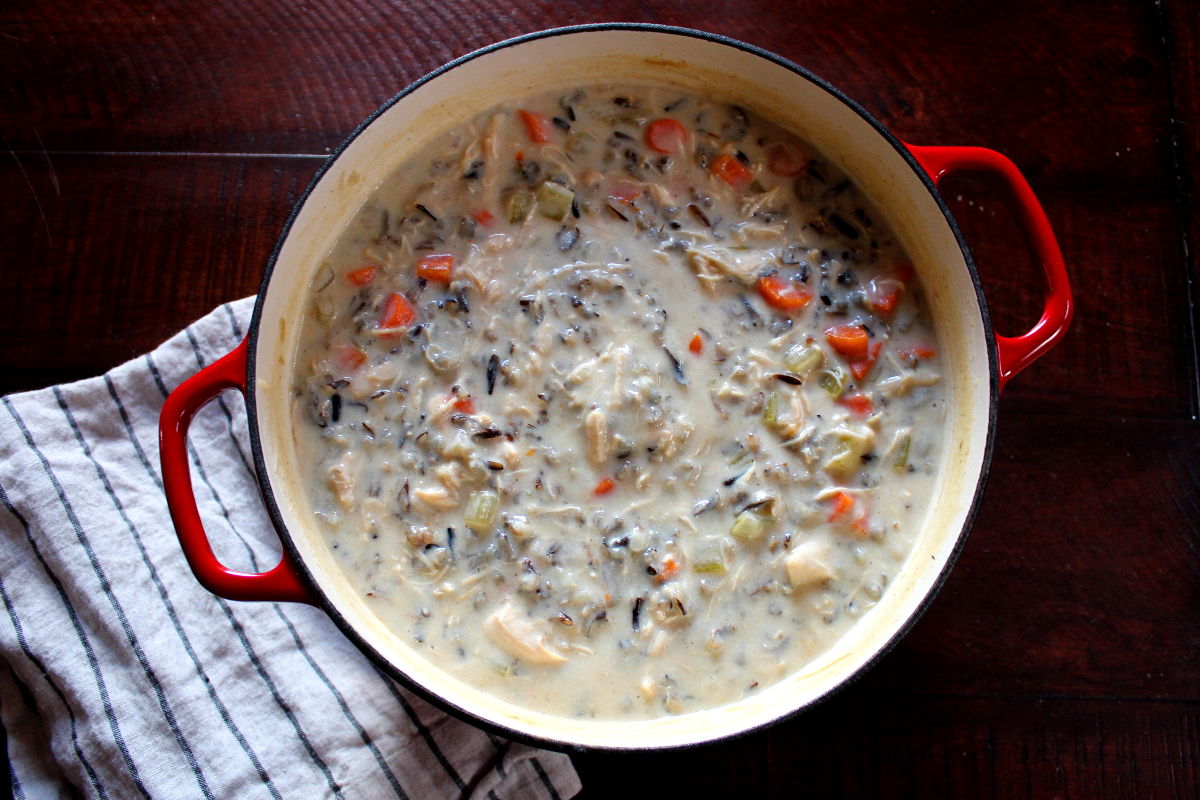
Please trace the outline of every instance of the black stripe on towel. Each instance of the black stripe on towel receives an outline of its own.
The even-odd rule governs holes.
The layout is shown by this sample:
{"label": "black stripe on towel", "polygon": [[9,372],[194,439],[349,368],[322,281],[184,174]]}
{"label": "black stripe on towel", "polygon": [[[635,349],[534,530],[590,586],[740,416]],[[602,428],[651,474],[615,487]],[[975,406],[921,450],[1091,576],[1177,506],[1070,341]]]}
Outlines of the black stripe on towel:
{"label": "black stripe on towel", "polygon": [[[4,398],[4,404],[20,430],[30,450],[36,455],[53,487],[71,525],[77,540],[83,548],[101,589],[108,598],[124,634],[145,674],[154,689],[160,708],[186,757],[192,756],[190,761],[194,763],[194,757],[182,736],[159,681],[151,668],[107,577],[102,569],[78,518],[60,482],[45,456],[35,443],[23,419],[8,398]],[[149,798],[122,736],[118,740],[119,728],[113,715],[114,738],[138,789]],[[79,631],[94,670],[100,675],[99,664],[71,606],[70,613]],[[202,775],[194,769],[202,793],[208,798],[212,796]],[[106,706],[111,707],[105,686],[103,696]],[[51,573],[48,563],[43,563],[47,573]]]}
{"label": "black stripe on towel", "polygon": [[[96,680],[98,693],[118,751],[135,785],[141,794],[149,800],[149,795],[132,760],[114,711],[108,692],[107,686],[94,651],[80,620],[60,580],[50,567],[27,528],[27,538],[34,554],[57,592],[83,648],[87,662]],[[5,406],[12,412],[11,401],[7,397],[2,399]],[[22,429],[28,440],[28,434],[22,424]]]}
{"label": "black stripe on towel", "polygon": [[[49,462],[33,440],[15,408],[10,405],[9,409],[24,433],[28,444],[38,457],[52,483],[73,527],[77,538],[83,547],[89,562],[112,606],[122,629],[146,677],[150,683],[161,711],[204,797],[212,800],[213,796],[210,788],[187,739],[183,734],[156,672],[151,666],[126,614],[109,581],[90,542]],[[73,432],[76,442],[86,457],[94,463],[90,449],[86,443],[59,387],[55,386],[52,391]],[[98,472],[108,493],[115,498],[106,477]],[[123,509],[120,516],[125,517]]]}
{"label": "black stripe on towel", "polygon": [[334,797],[343,798],[342,790],[334,778],[328,766],[315,749],[293,711],[282,697],[275,683],[268,673],[251,645],[241,624],[233,614],[227,602],[221,600],[219,604],[253,666],[267,687],[277,705],[284,714],[296,732],[301,743],[308,755],[325,777],[328,786]]}
{"label": "black stripe on towel", "polygon": [[240,324],[236,317],[231,304],[226,302],[222,307],[226,312],[231,324],[231,328],[235,335],[236,339],[240,341],[244,335]]}
{"label": "black stripe on towel", "polygon": [[[24,655],[35,667],[62,703],[67,713],[71,739],[74,750],[88,777],[89,782],[98,796],[107,800],[108,794],[99,777],[80,746],[78,735],[78,723],[73,709],[51,674],[36,655],[29,648],[20,619],[4,586],[2,578],[0,578],[0,599],[3,603],[15,630],[18,644]],[[39,561],[44,562],[33,538],[27,521],[12,504],[2,486],[0,486],[0,500],[8,512],[21,524],[27,540],[33,549]]]}
{"label": "black stripe on towel", "polygon": [[372,664],[377,674],[395,699],[405,712],[435,758],[451,778],[460,792],[465,792],[467,786],[454,766],[447,758],[433,737],[431,731],[420,719],[416,712],[404,697],[400,690],[392,680],[388,678],[382,670]]}
{"label": "black stripe on towel", "polygon": [[315,662],[304,645],[291,621],[285,616],[279,606],[275,604],[275,610],[288,630],[293,641],[318,678],[329,690],[345,716],[372,754],[397,796],[403,800],[407,800],[408,796],[371,737],[352,712],[344,697]]}
{"label": "black stripe on towel", "polygon": [[551,800],[561,800],[561,798],[537,757],[534,756],[530,758],[530,762],[538,776],[544,785],[548,792]]}
{"label": "black stripe on towel", "polygon": [[140,461],[146,469],[151,478],[159,489],[164,489],[161,479],[151,466],[149,460],[136,436],[129,416],[126,409],[119,396],[115,386],[110,377],[106,374],[104,378],[108,392],[119,413],[124,428]]}

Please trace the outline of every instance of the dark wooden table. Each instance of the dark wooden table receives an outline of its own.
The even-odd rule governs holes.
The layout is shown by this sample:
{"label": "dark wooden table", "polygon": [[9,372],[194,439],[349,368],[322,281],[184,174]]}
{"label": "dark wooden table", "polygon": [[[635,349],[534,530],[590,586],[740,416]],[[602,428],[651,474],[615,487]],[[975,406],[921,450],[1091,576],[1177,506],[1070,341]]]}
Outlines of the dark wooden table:
{"label": "dark wooden table", "polygon": [[[648,755],[589,754],[577,757],[586,797],[913,796],[1196,797],[1200,780],[1200,443],[1196,282],[1200,8],[1180,0],[1115,0],[1103,3],[925,3],[908,10],[887,1],[696,3],[679,0],[592,2],[176,2],[43,0],[0,7],[0,133],[9,156],[0,161],[0,217],[4,286],[0,294],[0,393],[93,375],[146,350],[219,303],[251,294],[291,206],[328,153],[360,119],[413,79],[458,55],[499,39],[559,24],[626,19],[701,27],[774,50],[837,84],[908,142],[992,146],[1017,161],[1043,201],[1066,256],[1078,300],[1074,325],[1062,345],[1012,383],[1001,401],[996,453],[978,520],[952,576],[916,629],[860,681],[812,711],[763,733],[698,751]],[[1022,332],[1039,310],[1040,278],[1003,206],[988,188],[962,180],[943,187],[977,257],[1000,332]]]}

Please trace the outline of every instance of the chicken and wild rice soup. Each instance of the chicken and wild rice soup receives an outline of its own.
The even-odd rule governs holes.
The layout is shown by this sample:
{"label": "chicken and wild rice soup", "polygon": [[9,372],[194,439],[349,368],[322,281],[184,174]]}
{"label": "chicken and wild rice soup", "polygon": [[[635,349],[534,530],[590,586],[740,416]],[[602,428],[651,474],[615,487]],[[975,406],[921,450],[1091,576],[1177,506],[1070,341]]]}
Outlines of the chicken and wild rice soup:
{"label": "chicken and wild rice soup", "polygon": [[740,107],[660,87],[595,86],[534,96],[487,112],[445,133],[387,178],[358,213],[311,281],[294,375],[295,438],[315,521],[341,568],[383,622],[441,669],[512,703],[568,718],[636,719],[707,709],[764,689],[825,651],[878,602],[902,567],[924,518],[942,445],[944,406],[936,337],[907,257],[863,196],[839,169],[790,133]]}

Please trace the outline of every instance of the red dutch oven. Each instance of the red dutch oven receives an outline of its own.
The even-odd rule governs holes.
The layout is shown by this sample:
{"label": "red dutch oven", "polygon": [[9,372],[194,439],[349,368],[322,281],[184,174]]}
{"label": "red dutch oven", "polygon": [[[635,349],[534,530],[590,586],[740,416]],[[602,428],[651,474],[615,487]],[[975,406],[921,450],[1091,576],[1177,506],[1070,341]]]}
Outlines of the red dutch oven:
{"label": "red dutch oven", "polygon": [[[796,713],[842,686],[873,662],[907,630],[942,583],[965,539],[982,493],[991,451],[999,392],[1007,382],[1062,338],[1072,315],[1072,300],[1064,263],[1044,211],[1019,170],[1003,155],[983,148],[915,146],[901,142],[855,103],[820,79],[776,55],[727,38],[689,30],[648,25],[602,24],[551,30],[511,39],[462,57],[409,86],[358,127],[325,164],[293,212],[269,261],[245,342],[174,390],[162,408],[160,444],[166,494],[184,553],[199,582],[228,600],[305,602],[323,609],[352,641],[393,676],[449,711],[510,736],[558,747],[642,749],[686,746],[744,733]],[[769,688],[732,704],[684,715],[637,721],[565,719],[497,698],[440,670],[374,616],[353,584],[339,571],[315,526],[297,470],[292,434],[290,375],[306,288],[334,241],[382,178],[438,133],[503,101],[547,88],[595,83],[654,82],[734,101],[795,131],[848,173],[903,243],[923,281],[940,344],[947,393],[945,460],[913,552],[879,603],[824,655]],[[204,531],[193,495],[186,448],[188,425],[201,406],[231,387],[245,394],[254,460],[266,505],[283,545],[284,557],[273,569],[257,575],[231,570],[217,560]],[[1036,325],[1021,337],[994,334],[972,258],[936,186],[953,173],[979,174],[998,187],[1023,228],[1047,282],[1043,313]]]}

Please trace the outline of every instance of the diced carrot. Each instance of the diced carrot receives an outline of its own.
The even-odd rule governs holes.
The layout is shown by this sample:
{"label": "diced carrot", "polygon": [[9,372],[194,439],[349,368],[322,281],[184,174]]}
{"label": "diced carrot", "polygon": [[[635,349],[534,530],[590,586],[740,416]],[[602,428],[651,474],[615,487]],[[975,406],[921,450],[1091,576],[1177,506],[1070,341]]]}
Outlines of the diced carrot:
{"label": "diced carrot", "polygon": [[352,271],[346,275],[347,279],[353,284],[360,287],[368,285],[375,279],[378,268],[374,265],[368,265],[359,269]]}
{"label": "diced carrot", "polygon": [[477,223],[484,226],[490,226],[494,219],[494,217],[492,213],[485,209],[477,209],[471,212],[472,219]]}
{"label": "diced carrot", "polygon": [[378,326],[382,330],[388,330],[406,327],[410,325],[415,321],[416,315],[412,305],[404,295],[397,293],[392,293],[385,303]]}
{"label": "diced carrot", "polygon": [[902,289],[899,283],[889,280],[878,281],[872,280],[868,285],[866,293],[866,305],[873,311],[879,314],[888,315],[893,313],[900,297]]}
{"label": "diced carrot", "polygon": [[431,282],[450,283],[455,258],[447,253],[422,256],[417,263],[416,272],[418,277]]}
{"label": "diced carrot", "polygon": [[691,339],[688,346],[689,351],[694,354],[697,355],[701,354],[703,347],[703,341],[700,333],[696,332]]}
{"label": "diced carrot", "polygon": [[850,410],[852,414],[861,417],[866,417],[870,416],[873,410],[872,401],[868,395],[861,393],[843,395],[837,402]]}
{"label": "diced carrot", "polygon": [[593,494],[597,496],[605,495],[613,491],[616,485],[614,480],[610,477],[605,477],[598,482],[594,489]]}
{"label": "diced carrot", "polygon": [[855,506],[855,502],[852,496],[844,492],[838,492],[833,499],[833,505],[826,521],[832,522],[836,520],[852,510]]}
{"label": "diced carrot", "polygon": [[674,576],[679,570],[679,565],[673,556],[667,556],[664,560],[662,565],[658,572],[656,578],[658,582],[665,582]]}
{"label": "diced carrot", "polygon": [[867,511],[862,504],[845,492],[839,492],[833,499],[833,505],[827,520],[833,522],[840,520],[849,522],[851,527],[861,536],[865,537],[868,533],[868,516]]}
{"label": "diced carrot", "polygon": [[782,143],[778,143],[769,150],[767,163],[768,169],[775,174],[784,177],[796,177],[807,169],[809,162],[809,156],[804,150],[794,145]]}
{"label": "diced carrot", "polygon": [[366,362],[367,358],[366,354],[360,349],[353,344],[343,343],[333,348],[333,359],[336,365],[340,368],[347,371],[352,371],[356,369]]}
{"label": "diced carrot", "polygon": [[853,325],[837,325],[826,329],[824,333],[829,344],[838,353],[849,358],[860,358],[868,354],[868,334],[861,326]]}
{"label": "diced carrot", "polygon": [[869,351],[867,355],[849,360],[849,366],[852,374],[856,380],[861,381],[870,372],[877,360],[882,346],[882,342],[877,342]]}
{"label": "diced carrot", "polygon": [[456,410],[466,414],[475,414],[477,410],[472,395],[463,395],[457,397],[453,404]]}
{"label": "diced carrot", "polygon": [[867,288],[866,297],[866,305],[877,313],[888,315],[894,312],[896,306],[901,296],[911,282],[914,276],[913,266],[905,261],[894,268],[893,275],[884,275],[870,281]]}
{"label": "diced carrot", "polygon": [[550,142],[551,121],[546,116],[524,109],[518,111],[523,122],[530,141],[538,144]]}
{"label": "diced carrot", "polygon": [[617,182],[609,192],[609,196],[621,202],[630,203],[642,194],[642,189],[632,184],[624,182]]}
{"label": "diced carrot", "polygon": [[723,154],[714,160],[710,167],[710,171],[721,178],[732,187],[739,190],[743,189],[753,180],[753,174],[751,170],[733,155]]}
{"label": "diced carrot", "polygon": [[806,290],[798,287],[791,281],[777,274],[770,274],[759,279],[757,286],[760,296],[772,307],[782,311],[799,311],[808,305],[812,298],[812,294]]}
{"label": "diced carrot", "polygon": [[674,119],[666,118],[653,120],[646,128],[644,138],[647,146],[659,153],[668,154],[675,152],[683,148],[686,143],[687,133],[683,125]]}
{"label": "diced carrot", "polygon": [[904,360],[909,361],[915,361],[919,359],[931,359],[936,357],[937,353],[935,349],[925,345],[915,344],[911,344],[897,350],[898,355]]}

